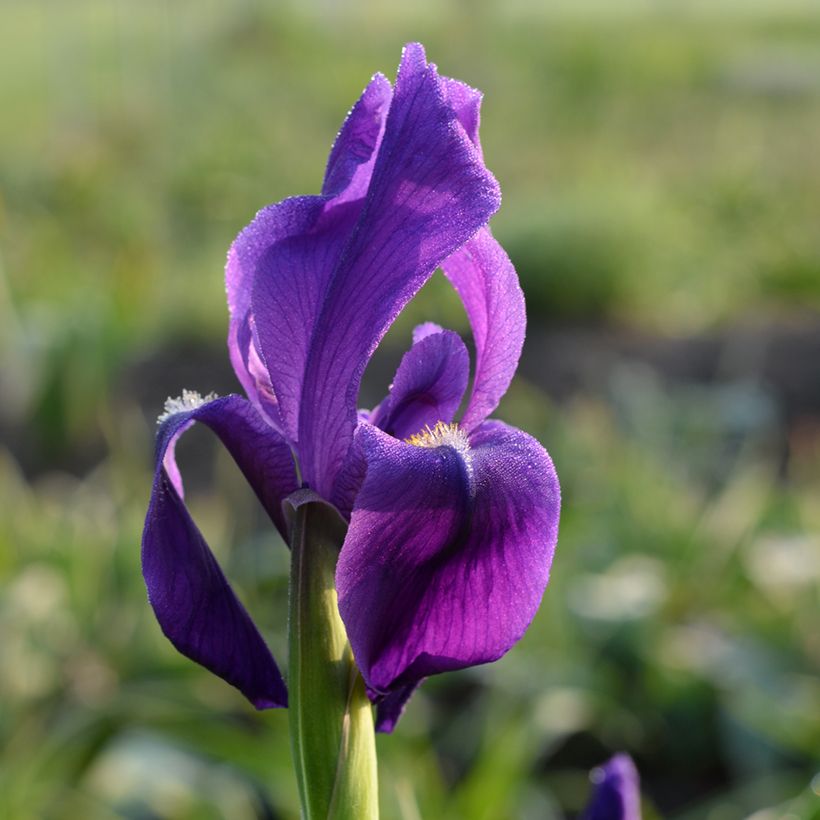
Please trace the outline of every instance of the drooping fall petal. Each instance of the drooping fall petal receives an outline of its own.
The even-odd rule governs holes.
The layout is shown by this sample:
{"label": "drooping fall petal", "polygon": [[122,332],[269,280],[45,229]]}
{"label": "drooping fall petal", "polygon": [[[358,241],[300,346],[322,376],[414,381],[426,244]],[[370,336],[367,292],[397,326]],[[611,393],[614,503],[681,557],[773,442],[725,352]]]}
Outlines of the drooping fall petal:
{"label": "drooping fall petal", "polygon": [[417,446],[396,440],[368,424],[361,424],[356,438],[367,460],[367,472],[352,513],[350,527],[340,555],[336,576],[340,610],[355,656],[373,698],[391,695],[431,674],[492,661],[503,655],[521,636],[533,618],[546,585],[557,533],[560,500],[558,482],[550,459],[539,443],[524,433],[499,422],[488,422],[474,430],[468,441],[462,432],[453,433],[450,442]]}
{"label": "drooping fall petal", "polygon": [[206,425],[221,439],[280,531],[285,531],[281,501],[298,487],[289,445],[261,418],[251,404],[235,395],[200,403],[192,399],[172,409],[159,432],[155,478],[142,541],[142,566],[149,599],[163,631],[178,650],[238,688],[258,709],[286,705],[287,694],[279,669],[257,628],[231,588],[208,545],[184,505],[181,480],[174,456],[176,440],[196,420]]}

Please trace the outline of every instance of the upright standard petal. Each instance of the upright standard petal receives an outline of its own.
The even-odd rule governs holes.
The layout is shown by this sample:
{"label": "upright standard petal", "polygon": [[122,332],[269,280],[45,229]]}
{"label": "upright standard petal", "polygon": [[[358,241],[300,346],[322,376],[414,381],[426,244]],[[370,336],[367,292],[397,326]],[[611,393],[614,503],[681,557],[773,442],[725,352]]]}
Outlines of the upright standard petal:
{"label": "upright standard petal", "polygon": [[377,73],[349,113],[330,152],[322,190],[323,195],[343,198],[347,200],[362,198],[366,194],[384,130],[385,121],[392,96],[392,89],[388,80],[381,74]]}
{"label": "upright standard petal", "polygon": [[[523,344],[526,323],[524,299],[515,270],[503,249],[493,238],[488,228],[484,228],[441,266],[462,299],[472,327],[477,354],[473,393],[462,423],[469,429],[483,421],[496,407],[508,387],[517,366]],[[466,134],[481,153],[479,130],[482,93],[457,80],[446,78],[446,89],[449,102]]]}
{"label": "upright standard petal", "polygon": [[[237,251],[251,257],[251,250],[264,247],[252,263],[255,270],[252,299],[255,337],[277,400],[286,436],[295,443],[300,440],[299,421],[305,407],[303,390],[306,364],[317,329],[319,317],[330,277],[361,211],[361,199],[338,204],[322,196],[292,198],[263,210],[234,243]],[[271,242],[272,235],[280,237]]]}
{"label": "upright standard petal", "polygon": [[451,426],[417,446],[398,441],[366,423],[359,426],[357,441],[367,459],[367,472],[352,513],[350,527],[340,555],[336,577],[340,611],[357,661],[374,700],[398,694],[428,675],[492,661],[503,655],[523,634],[535,614],[545,588],[557,535],[560,493],[552,462],[539,443],[524,433],[499,422],[487,422],[469,436]]}
{"label": "upright standard petal", "polygon": [[488,228],[482,228],[475,236],[443,263],[442,268],[463,301],[472,329],[476,350],[476,362],[472,393],[461,423],[468,431],[479,424],[493,411],[508,388],[517,367],[524,341],[526,326],[525,303],[516,272],[504,250],[492,236]]}
{"label": "upright standard petal", "polygon": [[595,785],[592,797],[583,815],[583,820],[641,820],[639,778],[634,764],[628,755],[622,753],[614,756],[603,766],[594,770],[591,774],[591,779]]}
{"label": "upright standard petal", "polygon": [[176,441],[185,430],[198,420],[212,429],[226,446],[280,531],[285,529],[281,501],[298,487],[289,445],[262,419],[248,402],[235,395],[200,403],[190,400],[171,409],[158,436],[156,473],[142,540],[142,566],[149,599],[163,632],[181,653],[196,661],[239,689],[258,709],[287,705],[287,692],[276,663],[253,622],[231,588],[215,558],[187,510],[182,497],[182,485],[174,454]]}
{"label": "upright standard petal", "polygon": [[459,406],[469,377],[469,358],[466,348],[458,335],[451,331],[438,331],[418,339],[404,356],[399,366],[387,397],[372,414],[370,423],[398,438],[407,438],[427,426],[434,427],[439,421],[450,422]]}
{"label": "upright standard petal", "polygon": [[364,208],[335,272],[314,334],[306,369],[299,432],[301,462],[305,478],[321,495],[332,500],[334,481],[350,445],[357,420],[356,403],[362,374],[375,347],[404,305],[417,292],[439,264],[465,242],[489,219],[500,203],[498,186],[448,104],[443,81],[418,44],[405,48],[387,121]]}
{"label": "upright standard petal", "polygon": [[475,146],[479,153],[482,153],[479,136],[480,116],[481,101],[483,96],[481,92],[458,80],[450,78],[444,78],[445,88],[447,99],[466,135]]}
{"label": "upright standard petal", "polygon": [[306,357],[330,277],[338,262],[341,251],[361,211],[381,138],[392,92],[385,77],[375,76],[347,117],[331,151],[322,195],[289,199],[263,209],[239,235],[230,249],[226,271],[226,285],[230,312],[229,349],[234,368],[249,397],[268,414],[272,400],[277,406],[275,418],[293,442],[298,438],[298,417]]}
{"label": "upright standard petal", "polygon": [[[267,369],[261,359],[254,332],[255,319],[251,311],[247,310],[240,320],[231,318],[229,325],[228,342],[229,356],[235,372],[246,394],[257,410],[277,431],[283,432],[284,427],[277,398],[273,389]],[[235,257],[229,257],[229,268],[235,264]]]}

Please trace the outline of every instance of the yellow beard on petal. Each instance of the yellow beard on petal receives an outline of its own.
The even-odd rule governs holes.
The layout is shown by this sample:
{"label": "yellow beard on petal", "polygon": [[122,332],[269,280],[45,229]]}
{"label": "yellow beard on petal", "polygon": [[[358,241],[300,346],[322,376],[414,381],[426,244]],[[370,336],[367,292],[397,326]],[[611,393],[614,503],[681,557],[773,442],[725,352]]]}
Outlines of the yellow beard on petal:
{"label": "yellow beard on petal", "polygon": [[466,455],[469,450],[469,443],[466,433],[458,427],[456,423],[445,423],[440,421],[432,428],[428,425],[421,431],[405,439],[405,442],[418,447],[431,448],[446,446],[452,447],[461,453]]}

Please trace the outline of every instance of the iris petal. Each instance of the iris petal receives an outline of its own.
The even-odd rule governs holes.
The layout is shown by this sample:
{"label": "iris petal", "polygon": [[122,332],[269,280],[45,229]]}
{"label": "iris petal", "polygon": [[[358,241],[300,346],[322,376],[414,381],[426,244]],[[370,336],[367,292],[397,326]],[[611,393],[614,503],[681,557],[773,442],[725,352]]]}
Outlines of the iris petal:
{"label": "iris petal", "polygon": [[[477,356],[473,393],[462,422],[468,429],[478,424],[494,410],[508,387],[517,366],[523,344],[526,323],[524,299],[516,273],[507,255],[485,227],[442,265],[446,276],[450,279],[463,301],[472,327]],[[446,85],[448,100],[465,132],[480,154],[481,150],[479,135],[481,92],[457,80],[447,78]]]}
{"label": "iris petal", "polygon": [[638,774],[634,764],[627,754],[617,754],[600,768],[593,771],[592,776],[595,787],[591,800],[582,816],[583,820],[641,820],[639,781]]}
{"label": "iris petal", "polygon": [[405,304],[413,297],[439,264],[484,225],[500,203],[498,187],[448,105],[442,81],[433,65],[427,64],[422,47],[415,45],[405,48],[387,121],[363,211],[331,281],[307,363],[299,435],[301,463],[306,480],[323,496],[332,499],[334,478],[344,461],[357,422],[356,401],[364,368],[377,344]]}
{"label": "iris petal", "polygon": [[488,422],[473,431],[466,456],[452,447],[422,448],[401,442],[366,424],[361,424],[356,438],[367,459],[367,472],[352,513],[350,527],[341,552],[336,577],[340,609],[358,665],[374,697],[389,696],[431,674],[492,661],[503,655],[522,635],[535,614],[547,582],[557,533],[560,493],[551,460],[539,443],[524,433],[499,422]]}
{"label": "iris petal", "polygon": [[400,688],[379,700],[376,709],[375,727],[377,732],[391,733],[395,727],[405,708],[408,701],[420,683],[419,681]]}
{"label": "iris petal", "polygon": [[[460,85],[449,85],[427,61],[420,45],[405,48],[392,99],[387,81],[377,75],[351,112],[331,152],[322,196],[291,199],[263,210],[239,236],[230,251],[226,275],[232,319],[229,343],[235,368],[250,397],[265,410],[259,395],[275,394],[279,424],[291,442],[297,445],[305,481],[326,498],[336,498],[335,483],[342,473],[357,421],[356,402],[361,376],[373,350],[399,312],[441,262],[483,226],[499,204],[499,190],[450,102],[451,95],[464,111],[472,106]],[[249,373],[254,348],[268,370],[270,390],[264,379]],[[242,323],[251,329],[252,345],[242,345]]]}
{"label": "iris petal", "polygon": [[398,368],[388,396],[373,413],[370,420],[372,424],[398,438],[406,438],[428,426],[433,426],[439,421],[450,422],[461,401],[469,376],[469,358],[466,348],[458,335],[454,332],[441,330],[418,339],[404,356]]}
{"label": "iris petal", "polygon": [[260,418],[252,405],[237,396],[227,396],[170,415],[161,427],[158,439],[156,472],[142,540],[142,566],[149,599],[163,632],[181,653],[202,665],[239,689],[258,709],[287,705],[286,688],[274,659],[250,617],[234,593],[202,535],[186,509],[182,496],[182,484],[173,454],[177,439],[197,420],[212,429],[227,448],[281,532],[285,526],[280,502],[298,487],[288,444]]}
{"label": "iris petal", "polygon": [[252,303],[257,343],[279,405],[285,432],[293,443],[299,442],[300,413],[304,413],[308,402],[303,397],[306,364],[315,337],[321,327],[319,317],[331,274],[361,213],[361,199],[337,204],[323,197],[314,196],[290,199],[264,209],[236,240],[234,247],[237,253],[245,253],[255,269]]}
{"label": "iris petal", "polygon": [[246,394],[257,410],[277,431],[284,432],[284,427],[278,401],[273,389],[267,369],[260,357],[253,330],[254,316],[249,309],[241,320],[231,319],[229,326],[228,343],[229,355],[236,374]]}
{"label": "iris petal", "polygon": [[481,92],[458,80],[450,78],[444,78],[445,91],[448,103],[454,112],[460,124],[463,128],[467,136],[481,155],[482,151],[479,136],[480,114],[481,101],[483,96]]}
{"label": "iris petal", "polygon": [[470,400],[461,422],[468,430],[482,422],[493,411],[508,388],[517,367],[523,345],[526,327],[525,303],[516,272],[504,250],[492,236],[488,228],[482,228],[475,236],[443,263],[442,268],[463,301],[471,325],[476,348],[475,376]]}
{"label": "iris petal", "polygon": [[388,80],[377,72],[349,113],[333,145],[329,157],[321,194],[328,196],[343,197],[347,200],[361,198],[366,194],[384,130],[385,121],[392,96],[392,89]]}
{"label": "iris petal", "polygon": [[[297,440],[299,406],[307,354],[328,283],[347,237],[360,213],[383,130],[391,95],[390,84],[379,74],[369,84],[347,118],[331,150],[322,196],[296,197],[262,209],[236,239],[229,252],[226,270],[226,285],[231,319],[228,343],[233,366],[250,399],[256,403],[261,381],[264,400],[267,387],[280,406],[281,425],[292,442]],[[267,380],[249,371],[254,352],[268,369]],[[246,329],[253,331],[252,341]]]}

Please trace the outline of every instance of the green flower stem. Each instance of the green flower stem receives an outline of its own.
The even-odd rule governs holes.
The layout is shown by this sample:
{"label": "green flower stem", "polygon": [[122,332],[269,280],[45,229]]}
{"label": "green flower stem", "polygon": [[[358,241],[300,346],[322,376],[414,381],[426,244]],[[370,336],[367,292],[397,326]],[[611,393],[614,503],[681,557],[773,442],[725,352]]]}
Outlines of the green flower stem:
{"label": "green flower stem", "polygon": [[288,679],[291,744],[304,820],[376,820],[378,816],[377,768],[373,716],[362,678],[356,666],[338,610],[335,586],[335,566],[347,526],[336,510],[310,491],[299,491],[288,499],[291,516],[291,566],[289,608],[289,666]]}

